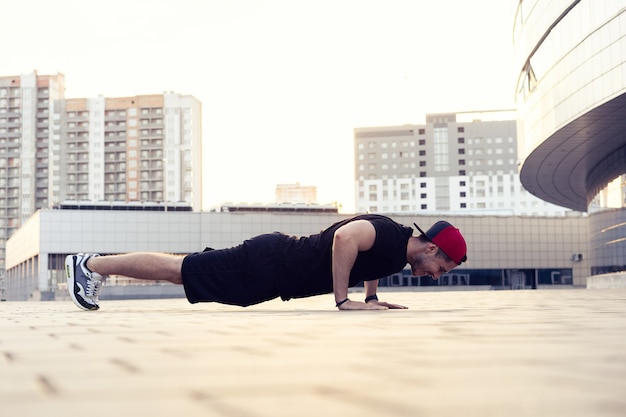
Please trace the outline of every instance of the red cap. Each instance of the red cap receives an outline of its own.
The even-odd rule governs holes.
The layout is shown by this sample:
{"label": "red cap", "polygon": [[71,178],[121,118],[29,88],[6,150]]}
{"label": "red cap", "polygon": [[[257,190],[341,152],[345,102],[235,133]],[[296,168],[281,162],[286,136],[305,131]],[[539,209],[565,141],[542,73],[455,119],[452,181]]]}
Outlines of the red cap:
{"label": "red cap", "polygon": [[430,241],[436,245],[452,260],[459,265],[467,260],[466,252],[467,250],[466,243],[460,231],[449,223],[445,221],[437,221],[426,233],[414,223],[415,227]]}

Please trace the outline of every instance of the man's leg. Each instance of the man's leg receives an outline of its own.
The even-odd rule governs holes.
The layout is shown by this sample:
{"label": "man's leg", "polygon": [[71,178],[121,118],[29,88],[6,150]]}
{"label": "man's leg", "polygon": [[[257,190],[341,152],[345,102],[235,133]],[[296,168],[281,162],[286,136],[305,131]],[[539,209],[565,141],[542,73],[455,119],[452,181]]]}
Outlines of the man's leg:
{"label": "man's leg", "polygon": [[119,255],[105,256],[81,253],[67,256],[65,263],[68,282],[68,289],[73,302],[80,308],[86,310],[99,310],[98,294],[108,275],[122,275],[128,277],[149,280],[162,280],[169,281],[175,284],[182,284],[181,268],[184,256],[155,253],[134,253]]}
{"label": "man's leg", "polygon": [[88,269],[99,274],[104,276],[111,275],[120,275],[128,277],[146,280],[162,280],[169,281],[175,284],[182,284],[181,269],[184,256],[156,253],[139,252],[126,254],[94,257],[89,258],[86,265]]}

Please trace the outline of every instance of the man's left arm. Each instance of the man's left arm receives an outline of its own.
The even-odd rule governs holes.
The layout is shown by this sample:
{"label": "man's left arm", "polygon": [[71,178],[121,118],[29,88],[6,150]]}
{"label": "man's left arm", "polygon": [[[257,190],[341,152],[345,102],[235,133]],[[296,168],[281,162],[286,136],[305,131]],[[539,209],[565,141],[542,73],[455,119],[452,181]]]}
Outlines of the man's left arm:
{"label": "man's left arm", "polygon": [[333,289],[337,308],[341,310],[361,310],[365,309],[374,310],[388,309],[385,306],[349,300],[348,294],[349,281],[351,270],[360,251],[365,251],[371,249],[375,242],[376,236],[376,232],[372,223],[366,220],[357,220],[344,225],[336,230],[334,235],[332,249],[332,267]]}
{"label": "man's left arm", "polygon": [[364,281],[365,293],[365,302],[368,304],[373,304],[386,307],[390,309],[407,309],[408,307],[402,305],[379,301],[377,296],[378,280],[373,280],[369,281]]}

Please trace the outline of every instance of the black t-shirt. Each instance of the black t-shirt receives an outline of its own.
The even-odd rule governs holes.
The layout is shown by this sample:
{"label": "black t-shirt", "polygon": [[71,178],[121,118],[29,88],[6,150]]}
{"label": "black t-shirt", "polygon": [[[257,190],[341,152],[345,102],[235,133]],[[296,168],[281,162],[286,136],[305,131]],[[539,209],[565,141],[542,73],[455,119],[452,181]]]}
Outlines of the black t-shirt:
{"label": "black t-shirt", "polygon": [[354,286],[362,281],[379,279],[402,270],[407,264],[406,254],[408,241],[413,232],[411,228],[401,225],[387,217],[379,215],[360,215],[334,224],[317,234],[298,238],[277,233],[260,238],[254,238],[244,243],[248,248],[251,263],[266,272],[274,275],[281,298],[285,300],[333,292],[332,271],[332,246],[334,234],[339,227],[356,220],[369,220],[377,231],[374,245],[367,251],[359,252],[350,275],[349,286]]}

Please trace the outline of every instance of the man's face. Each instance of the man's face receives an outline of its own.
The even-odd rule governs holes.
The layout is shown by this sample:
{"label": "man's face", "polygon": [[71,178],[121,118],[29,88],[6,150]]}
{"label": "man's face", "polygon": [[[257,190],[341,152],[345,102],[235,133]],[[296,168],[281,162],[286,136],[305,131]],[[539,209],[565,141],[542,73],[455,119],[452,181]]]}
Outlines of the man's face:
{"label": "man's face", "polygon": [[436,256],[438,249],[434,244],[434,250],[427,250],[426,252],[416,255],[412,262],[410,262],[413,277],[414,276],[430,276],[436,280],[443,274],[448,272],[457,266],[454,262],[447,262],[442,256]]}

